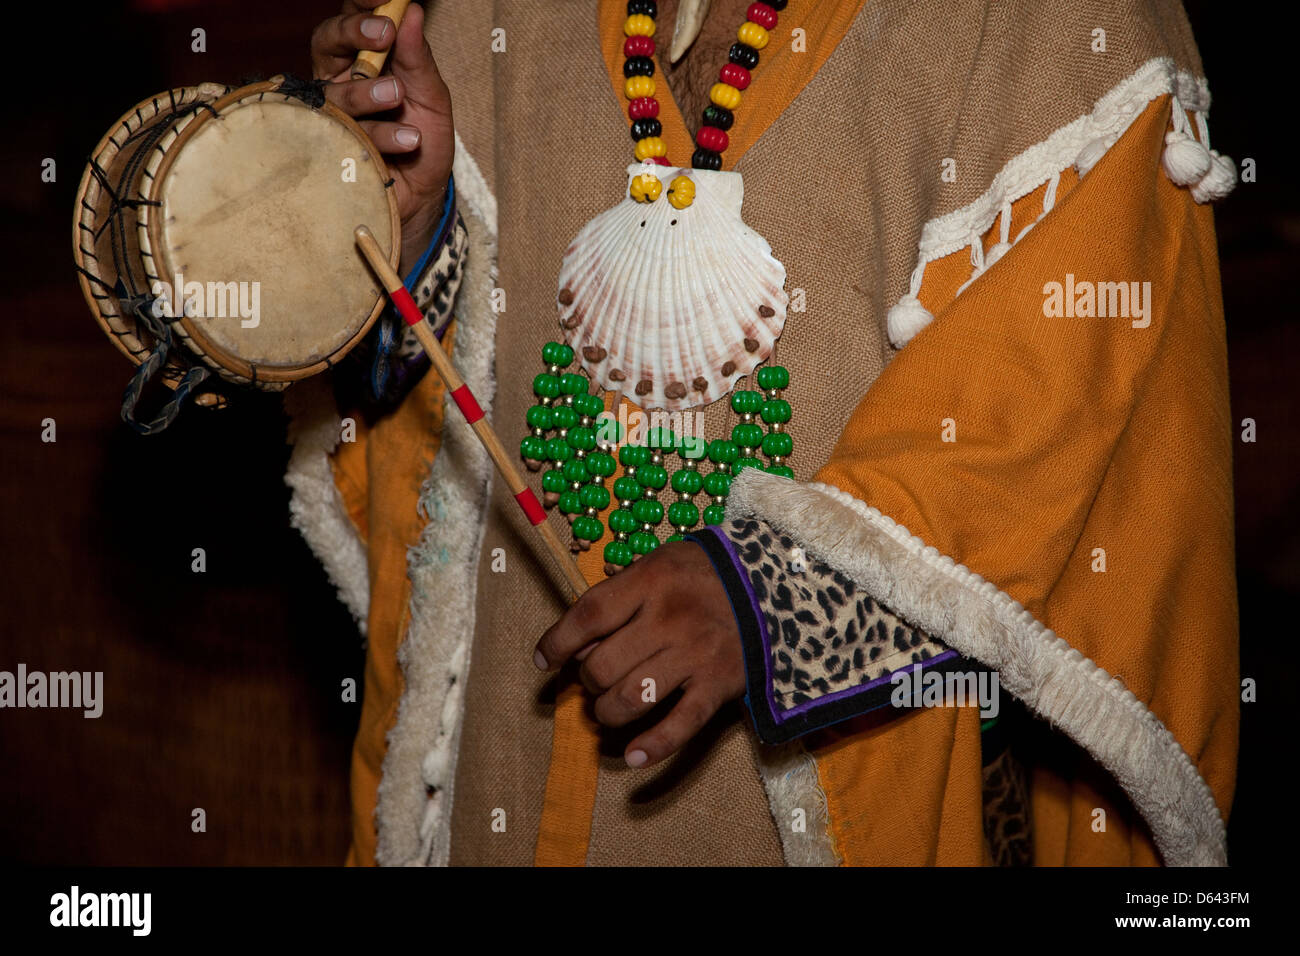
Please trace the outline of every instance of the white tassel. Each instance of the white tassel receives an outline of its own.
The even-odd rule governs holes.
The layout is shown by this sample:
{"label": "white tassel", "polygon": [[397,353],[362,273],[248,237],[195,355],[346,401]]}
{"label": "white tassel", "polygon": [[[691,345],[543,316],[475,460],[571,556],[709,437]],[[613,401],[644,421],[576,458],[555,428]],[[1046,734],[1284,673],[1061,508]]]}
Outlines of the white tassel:
{"label": "white tassel", "polygon": [[921,303],[915,294],[907,293],[889,311],[887,317],[888,334],[894,347],[900,349],[925,327],[932,322],[934,317]]}
{"label": "white tassel", "polygon": [[1103,138],[1099,137],[1088,142],[1080,151],[1074,163],[1077,174],[1082,178],[1090,171],[1106,152],[1106,144]]}
{"label": "white tassel", "polygon": [[985,254],[985,267],[986,269],[998,261],[1009,251],[1011,247],[1010,243],[1004,241],[994,244]]}
{"label": "white tassel", "polygon": [[1190,186],[1200,181],[1210,172],[1212,161],[1211,155],[1205,147],[1186,132],[1179,130],[1171,130],[1165,137],[1166,144],[1162,157],[1162,165],[1171,181],[1180,186]]}
{"label": "white tassel", "polygon": [[1220,199],[1228,195],[1236,185],[1238,180],[1236,165],[1232,159],[1221,154],[1216,150],[1210,150],[1209,155],[1213,159],[1207,174],[1190,189],[1195,202],[1204,203]]}

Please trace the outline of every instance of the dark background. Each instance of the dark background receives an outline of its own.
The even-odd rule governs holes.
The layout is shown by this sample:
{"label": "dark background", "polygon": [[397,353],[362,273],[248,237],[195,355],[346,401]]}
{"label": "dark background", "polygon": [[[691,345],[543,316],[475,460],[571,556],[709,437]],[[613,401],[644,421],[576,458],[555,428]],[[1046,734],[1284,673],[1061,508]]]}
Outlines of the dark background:
{"label": "dark background", "polygon": [[[165,435],[143,440],[120,425],[117,408],[131,367],[92,321],[75,280],[69,244],[75,190],[90,149],[124,110],[147,95],[204,80],[231,82],[284,70],[309,76],[308,39],[313,24],[336,10],[329,0],[155,0],[58,6],[59,16],[10,18],[22,30],[49,31],[38,64],[10,81],[10,134],[0,170],[0,530],[0,669],[105,671],[106,717],[91,721],[65,710],[0,711],[0,860],[65,864],[336,864],[348,845],[348,762],[360,705],[341,701],[341,680],[362,677],[362,640],[287,515],[285,420],[278,397],[257,395],[219,413],[192,409]],[[1264,827],[1277,816],[1268,788],[1287,678],[1278,667],[1262,672],[1264,647],[1289,641],[1300,586],[1295,349],[1300,346],[1288,282],[1295,279],[1300,223],[1285,130],[1294,123],[1279,103],[1285,58],[1265,48],[1288,28],[1226,4],[1188,3],[1214,97],[1210,130],[1217,149],[1258,161],[1258,183],[1240,185],[1217,211],[1230,352],[1234,419],[1255,418],[1259,441],[1235,446],[1243,674],[1260,681],[1260,703],[1244,705],[1238,794],[1230,827],[1230,858],[1239,866],[1277,853]],[[207,31],[207,53],[191,53],[190,30]],[[206,549],[207,573],[191,573],[191,550]],[[42,443],[40,422],[56,419],[57,443]],[[191,811],[206,810],[207,833],[191,833]],[[41,183],[41,162],[57,161],[57,183]]]}

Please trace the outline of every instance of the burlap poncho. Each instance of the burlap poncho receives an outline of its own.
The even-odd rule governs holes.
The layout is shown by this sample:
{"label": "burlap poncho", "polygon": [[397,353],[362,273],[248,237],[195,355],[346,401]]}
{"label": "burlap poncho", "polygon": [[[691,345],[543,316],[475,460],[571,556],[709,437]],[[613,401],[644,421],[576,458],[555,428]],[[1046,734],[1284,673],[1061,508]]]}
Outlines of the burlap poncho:
{"label": "burlap poncho", "polygon": [[[744,219],[769,240],[806,308],[790,314],[777,355],[790,370],[796,482],[753,473],[735,483],[728,513],[760,515],[950,647],[999,671],[1003,686],[1044,722],[1029,787],[1039,864],[1222,863],[1235,768],[1238,688],[1227,371],[1210,199],[1227,191],[1225,159],[1200,181],[1175,183],[1163,166],[1166,133],[1182,131],[1207,148],[1208,90],[1181,6],[1161,0],[1082,3],[791,0],[739,111],[724,163],[745,175]],[[393,413],[339,445],[337,411],[320,385],[295,387],[294,515],[369,637],[364,706],[354,757],[354,863],[977,864],[988,860],[981,825],[979,717],[971,707],[921,710],[845,725],[780,748],[759,747],[738,704],[679,756],[647,771],[630,770],[586,715],[580,688],[553,688],[531,663],[533,642],[563,610],[558,574],[530,548],[527,525],[431,375]],[[622,2],[441,2],[428,11],[427,36],[453,97],[459,142],[454,176],[472,243],[449,348],[507,441],[521,437],[543,342],[557,338],[556,275],[565,246],[587,220],[620,199],[631,148],[620,85]],[[1081,305],[1083,284],[1150,282],[1150,316],[1049,312],[1050,283],[1067,284]],[[668,153],[682,163],[693,148],[670,95],[660,91]],[[726,401],[706,410],[708,438],[731,428]],[[582,560],[591,581],[601,578],[599,545]]]}

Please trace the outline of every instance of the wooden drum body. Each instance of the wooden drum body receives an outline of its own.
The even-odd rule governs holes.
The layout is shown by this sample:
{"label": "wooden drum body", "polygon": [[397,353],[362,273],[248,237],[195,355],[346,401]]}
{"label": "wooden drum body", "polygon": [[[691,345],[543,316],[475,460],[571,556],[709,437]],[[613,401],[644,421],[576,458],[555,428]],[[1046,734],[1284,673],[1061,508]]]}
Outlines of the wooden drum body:
{"label": "wooden drum body", "polygon": [[[138,104],[100,141],[80,184],[74,227],[74,256],[91,312],[124,353],[139,365],[159,350],[159,320],[172,332],[159,374],[173,388],[194,365],[203,365],[225,381],[275,390],[330,367],[359,342],[385,306],[384,291],[354,243],[353,229],[370,223],[392,265],[400,259],[400,220],[390,176],[377,150],[355,121],[325,101],[316,87],[276,79],[235,89],[212,84],[170,91]],[[212,405],[216,395],[200,396],[198,401]]]}

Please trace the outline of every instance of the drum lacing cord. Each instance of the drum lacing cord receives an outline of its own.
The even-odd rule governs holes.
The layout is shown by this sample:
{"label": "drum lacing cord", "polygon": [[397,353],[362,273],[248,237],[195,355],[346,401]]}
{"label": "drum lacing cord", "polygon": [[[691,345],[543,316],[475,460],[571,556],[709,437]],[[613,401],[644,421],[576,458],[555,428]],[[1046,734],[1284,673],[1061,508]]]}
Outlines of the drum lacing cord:
{"label": "drum lacing cord", "polygon": [[291,74],[285,73],[282,81],[276,92],[299,99],[313,109],[320,109],[326,101],[325,89],[327,81],[320,79],[307,80],[299,78]]}
{"label": "drum lacing cord", "polygon": [[155,340],[155,345],[133,374],[124,393],[121,408],[121,419],[138,434],[151,435],[162,431],[173,422],[193,390],[211,375],[210,369],[200,365],[191,365],[176,386],[174,393],[155,418],[148,422],[140,422],[136,417],[135,412],[145,387],[164,367],[174,343],[173,334],[169,324],[154,313],[157,297],[148,295],[130,296],[122,286],[113,287],[78,265],[77,270],[89,280],[97,284],[118,298],[120,305],[131,313]]}
{"label": "drum lacing cord", "polygon": [[121,409],[122,420],[138,434],[151,435],[162,431],[174,421],[193,390],[212,374],[207,367],[195,364],[187,370],[175,388],[174,393],[155,418],[148,422],[142,422],[137,419],[135,413],[144,388],[165,366],[174,341],[171,326],[153,313],[157,297],[151,296],[129,297],[122,301],[123,306],[129,306],[136,318],[155,339],[155,347],[135,371],[124,392]]}
{"label": "drum lacing cord", "polygon": [[[159,201],[133,198],[120,196],[114,188],[106,172],[93,157],[89,162],[89,168],[103,191],[109,195],[111,201],[103,222],[93,233],[96,243],[102,235],[105,228],[111,228],[111,246],[115,269],[119,277],[125,277],[125,282],[131,294],[136,294],[134,278],[125,266],[126,254],[126,226],[123,220],[123,209],[137,209],[144,206],[161,206]],[[134,165],[134,156],[127,166]]]}
{"label": "drum lacing cord", "polygon": [[[173,422],[193,390],[210,376],[210,369],[200,365],[191,365],[182,377],[172,396],[153,420],[140,423],[135,413],[144,389],[165,366],[175,342],[170,325],[154,315],[156,297],[138,290],[131,270],[127,265],[125,210],[162,204],[158,201],[120,195],[99,162],[91,156],[88,165],[101,188],[111,199],[104,221],[93,233],[97,242],[105,228],[111,228],[112,239],[111,246],[119,284],[112,286],[80,265],[75,266],[78,272],[115,297],[123,314],[131,314],[154,340],[154,346],[133,374],[124,393],[121,409],[122,420],[137,433],[147,435],[160,433]],[[132,182],[136,171],[164,135],[185,115],[206,109],[219,119],[215,109],[208,102],[197,102],[184,107],[175,107],[162,123],[145,129],[142,140],[127,162],[122,182]],[[125,139],[122,149],[139,135],[138,131]]]}
{"label": "drum lacing cord", "polygon": [[[94,157],[88,159],[88,165],[103,191],[112,199],[103,221],[94,232],[94,240],[98,241],[105,228],[111,229],[112,240],[111,245],[116,273],[122,278],[129,294],[133,296],[141,294],[142,290],[137,289],[132,271],[127,264],[126,233],[127,226],[123,220],[124,210],[134,210],[146,206],[161,206],[159,201],[120,195],[106,172]],[[183,107],[174,107],[162,122],[135,132],[127,137],[120,149],[125,149],[131,141],[142,134],[141,141],[127,161],[121,181],[125,183],[134,182],[136,173],[157,144],[182,118],[203,109],[220,118],[210,103],[199,101]]]}

